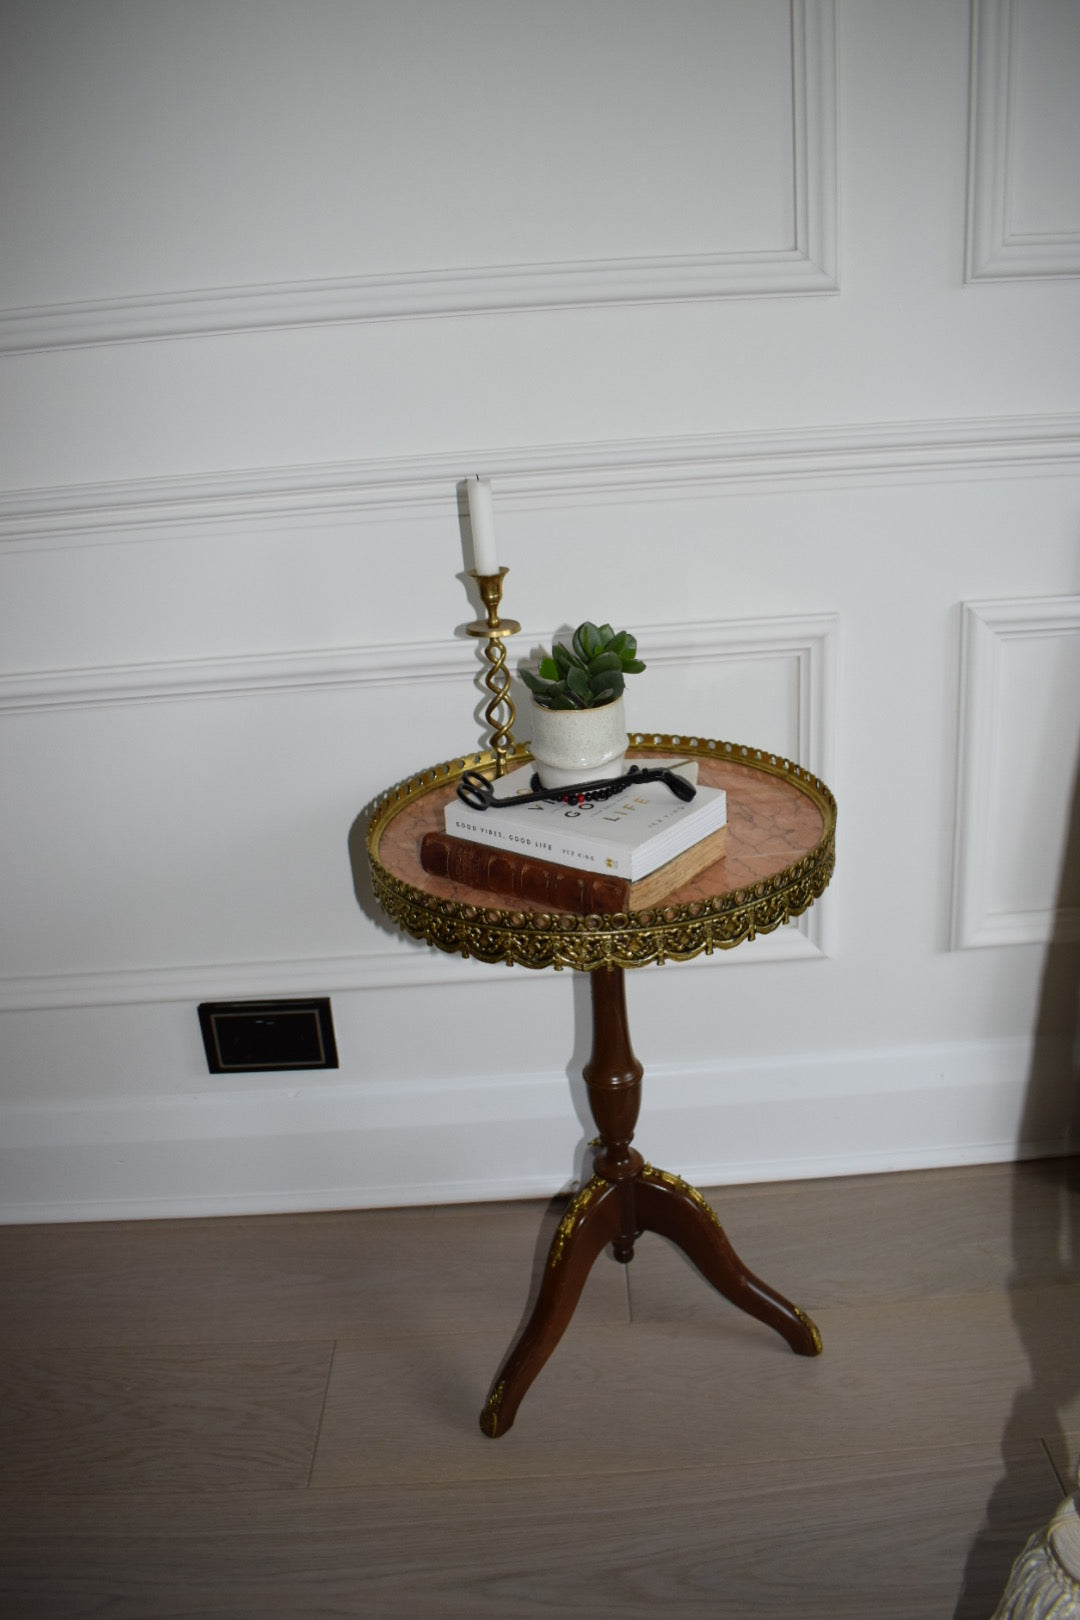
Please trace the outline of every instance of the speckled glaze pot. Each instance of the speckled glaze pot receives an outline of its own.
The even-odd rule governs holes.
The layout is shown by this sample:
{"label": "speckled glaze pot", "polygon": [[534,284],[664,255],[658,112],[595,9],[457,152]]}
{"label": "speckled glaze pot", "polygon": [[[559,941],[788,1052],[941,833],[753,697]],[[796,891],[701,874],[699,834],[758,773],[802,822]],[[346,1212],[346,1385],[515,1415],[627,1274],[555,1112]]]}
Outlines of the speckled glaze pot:
{"label": "speckled glaze pot", "polygon": [[628,738],[625,723],[624,698],[620,697],[601,707],[576,710],[550,710],[531,700],[532,736],[530,746],[541,782],[546,788],[558,788],[586,780],[608,780],[624,773]]}

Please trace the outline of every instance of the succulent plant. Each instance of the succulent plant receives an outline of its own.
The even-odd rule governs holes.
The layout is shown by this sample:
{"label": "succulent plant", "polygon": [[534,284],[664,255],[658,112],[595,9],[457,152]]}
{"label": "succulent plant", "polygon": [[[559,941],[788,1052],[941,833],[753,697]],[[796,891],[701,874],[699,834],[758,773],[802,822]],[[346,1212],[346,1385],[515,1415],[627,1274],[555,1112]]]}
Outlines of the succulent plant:
{"label": "succulent plant", "polygon": [[546,708],[563,710],[601,707],[616,700],[623,692],[625,675],[642,672],[646,666],[637,657],[636,639],[626,630],[615,632],[609,624],[598,626],[586,620],[573,633],[570,647],[556,640],[550,653],[542,657],[536,673],[523,668],[519,673],[538,704]]}

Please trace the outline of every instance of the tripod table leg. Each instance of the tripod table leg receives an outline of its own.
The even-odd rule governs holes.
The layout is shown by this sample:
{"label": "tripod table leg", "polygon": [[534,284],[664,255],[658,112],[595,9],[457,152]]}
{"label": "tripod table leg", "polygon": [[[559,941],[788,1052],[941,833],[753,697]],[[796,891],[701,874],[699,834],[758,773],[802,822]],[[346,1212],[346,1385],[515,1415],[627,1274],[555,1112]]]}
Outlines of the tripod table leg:
{"label": "tripod table leg", "polygon": [[511,1427],[519,1404],[558,1343],[571,1318],[592,1265],[605,1246],[617,1238],[622,1223],[617,1187],[595,1175],[569,1203],[552,1240],[541,1285],[532,1313],[499,1370],[479,1420],[482,1431],[491,1439],[502,1435]]}
{"label": "tripod table leg", "polygon": [[641,1102],[642,1067],[633,1052],[628,1030],[623,969],[601,968],[590,974],[593,1021],[592,1051],[584,1071],[591,1109],[600,1133],[594,1146],[593,1177],[568,1204],[553,1240],[535,1306],[498,1373],[480,1418],[481,1430],[492,1439],[505,1433],[513,1423],[519,1404],[566,1329],[595,1259],[609,1242],[618,1261],[630,1262],[636,1239],[646,1230],[666,1236],[682,1249],[710,1283],[736,1306],[775,1329],[799,1355],[820,1354],[821,1338],[811,1319],[745,1268],[728,1241],[717,1218],[700,1193],[676,1176],[650,1167],[631,1144]]}
{"label": "tripod table leg", "polygon": [[820,1355],[823,1343],[817,1328],[810,1318],[745,1267],[727,1238],[718,1219],[702,1195],[676,1175],[645,1165],[636,1185],[636,1208],[640,1227],[665,1236],[681,1248],[710,1284],[740,1309],[775,1329],[798,1355]]}

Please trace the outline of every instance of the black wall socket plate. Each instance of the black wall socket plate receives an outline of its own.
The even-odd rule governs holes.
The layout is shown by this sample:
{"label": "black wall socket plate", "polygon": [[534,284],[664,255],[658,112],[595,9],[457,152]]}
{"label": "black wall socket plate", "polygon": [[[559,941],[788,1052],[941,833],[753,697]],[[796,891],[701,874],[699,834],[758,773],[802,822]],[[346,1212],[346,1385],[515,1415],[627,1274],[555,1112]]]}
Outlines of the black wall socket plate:
{"label": "black wall socket plate", "polygon": [[310,998],[301,1000],[255,1001],[201,1003],[198,1012],[209,1071],[215,1073],[338,1068],[338,1059],[329,998]]}

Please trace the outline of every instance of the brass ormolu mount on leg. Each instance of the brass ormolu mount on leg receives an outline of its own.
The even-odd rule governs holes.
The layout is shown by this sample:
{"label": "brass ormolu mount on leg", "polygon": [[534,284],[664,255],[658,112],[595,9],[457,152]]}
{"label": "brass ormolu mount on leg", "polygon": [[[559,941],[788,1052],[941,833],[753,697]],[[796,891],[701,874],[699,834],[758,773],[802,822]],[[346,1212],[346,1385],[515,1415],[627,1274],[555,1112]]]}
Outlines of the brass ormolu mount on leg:
{"label": "brass ormolu mount on leg", "polygon": [[507,757],[514,747],[513,728],[516,710],[509,694],[510,677],[506,667],[505,639],[519,632],[522,626],[515,620],[499,618],[503,579],[508,570],[503,566],[496,575],[484,575],[471,570],[469,575],[477,581],[483,603],[487,611],[487,620],[478,620],[466,626],[466,633],[475,638],[488,640],[484,652],[490,666],[485,676],[484,684],[492,695],[484,711],[491,734],[489,744],[496,757],[496,778],[505,775]]}
{"label": "brass ormolu mount on leg", "polygon": [[631,1144],[641,1100],[642,1067],[631,1050],[626,1013],[624,969],[606,968],[592,971],[593,1048],[584,1071],[592,1112],[600,1131],[590,1179],[568,1205],[553,1238],[535,1307],[500,1369],[480,1418],[480,1428],[491,1439],[504,1434],[513,1422],[519,1404],[568,1326],[592,1264],[609,1242],[619,1262],[631,1261],[636,1239],[648,1230],[665,1236],[683,1250],[709,1283],[739,1308],[775,1329],[799,1355],[819,1355],[822,1339],[810,1318],[746,1269],[731,1246],[714,1212],[700,1193],[677,1176],[649,1166]]}

